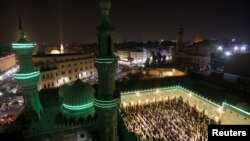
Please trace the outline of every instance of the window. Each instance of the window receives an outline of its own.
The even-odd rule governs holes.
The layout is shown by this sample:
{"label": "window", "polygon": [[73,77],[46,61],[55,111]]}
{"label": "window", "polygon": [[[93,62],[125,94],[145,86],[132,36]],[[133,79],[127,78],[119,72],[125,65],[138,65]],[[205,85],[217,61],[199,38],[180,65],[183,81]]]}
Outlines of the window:
{"label": "window", "polygon": [[58,76],[58,73],[56,73],[56,76]]}
{"label": "window", "polygon": [[85,67],[86,71],[88,68],[89,67]]}
{"label": "window", "polygon": [[70,73],[71,73],[71,70],[67,71]]}
{"label": "window", "polygon": [[71,77],[68,78],[71,80]]}
{"label": "window", "polygon": [[68,64],[68,67],[70,67],[70,64]]}
{"label": "window", "polygon": [[66,74],[64,73],[66,72],[62,71],[62,75]]}
{"label": "window", "polygon": [[79,70],[76,68],[75,71],[76,72]]}
{"label": "window", "polygon": [[63,68],[64,68],[64,65],[60,66]]}
{"label": "window", "polygon": [[75,67],[77,64],[78,63],[75,63]]}

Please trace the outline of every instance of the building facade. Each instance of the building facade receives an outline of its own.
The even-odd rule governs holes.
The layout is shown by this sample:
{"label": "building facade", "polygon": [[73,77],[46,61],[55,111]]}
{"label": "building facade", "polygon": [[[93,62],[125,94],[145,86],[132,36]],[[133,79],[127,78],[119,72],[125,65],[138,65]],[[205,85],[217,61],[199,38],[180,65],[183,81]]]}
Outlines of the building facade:
{"label": "building facade", "polygon": [[124,64],[124,62],[128,62],[132,64],[144,64],[147,58],[151,56],[148,54],[146,49],[133,49],[131,50],[117,50],[116,54],[119,58],[119,64]]}
{"label": "building facade", "polygon": [[67,54],[51,54],[37,55],[33,55],[32,59],[35,64],[40,67],[41,73],[41,75],[38,84],[38,88],[39,90],[44,89],[58,87],[66,83],[68,83],[77,80],[78,78],[83,79],[87,78],[96,74],[96,71],[93,64],[94,62],[94,53],[75,53],[69,54],[65,53]]}

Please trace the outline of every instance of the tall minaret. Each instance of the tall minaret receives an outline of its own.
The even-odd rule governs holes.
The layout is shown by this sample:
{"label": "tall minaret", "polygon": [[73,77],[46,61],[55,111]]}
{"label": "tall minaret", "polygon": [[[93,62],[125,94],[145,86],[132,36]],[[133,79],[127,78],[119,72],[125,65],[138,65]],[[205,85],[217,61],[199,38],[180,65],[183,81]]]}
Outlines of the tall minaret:
{"label": "tall minaret", "polygon": [[176,50],[174,51],[179,52],[182,50],[183,46],[183,42],[184,30],[183,25],[180,25],[180,26],[177,33],[177,39]]}
{"label": "tall minaret", "polygon": [[117,59],[113,53],[113,37],[115,32],[115,28],[111,24],[109,20],[109,12],[111,5],[110,0],[100,0],[100,4],[102,15],[102,21],[101,25],[97,29],[97,35],[99,43],[99,56],[95,58],[95,66],[98,72],[98,80],[99,82],[98,87],[98,91],[95,97],[94,102],[95,107],[98,119],[98,125],[99,139],[103,141],[118,141],[117,119],[119,104],[120,106],[120,93],[115,90],[115,74],[117,66]]}
{"label": "tall minaret", "polygon": [[40,102],[39,97],[38,91],[37,84],[39,78],[40,72],[39,70],[33,67],[32,58],[32,53],[34,48],[34,44],[30,42],[29,42],[25,39],[24,30],[21,20],[20,18],[19,20],[18,35],[18,41],[13,43],[12,42],[12,47],[19,61],[20,70],[16,73],[14,74],[14,78],[17,80],[21,87],[24,99],[25,108],[24,109],[24,118],[28,120],[32,120],[32,119],[36,118],[40,119],[43,112],[43,108]]}

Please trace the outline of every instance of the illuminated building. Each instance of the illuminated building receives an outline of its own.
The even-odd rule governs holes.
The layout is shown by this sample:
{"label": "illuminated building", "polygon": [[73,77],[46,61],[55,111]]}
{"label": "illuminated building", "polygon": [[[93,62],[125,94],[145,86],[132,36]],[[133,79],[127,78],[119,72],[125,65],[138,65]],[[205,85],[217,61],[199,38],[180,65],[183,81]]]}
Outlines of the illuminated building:
{"label": "illuminated building", "polygon": [[34,44],[25,40],[24,30],[22,25],[21,20],[19,20],[18,35],[18,41],[13,43],[12,42],[12,47],[14,50],[18,58],[20,67],[20,70],[14,74],[14,77],[18,82],[21,86],[22,91],[25,102],[24,114],[27,120],[37,119],[35,118],[41,119],[43,112],[43,108],[40,102],[39,97],[37,86],[37,83],[40,75],[40,71],[36,68],[33,67],[32,58],[32,53],[34,48]]}
{"label": "illuminated building", "polygon": [[87,78],[96,74],[96,71],[94,67],[94,53],[66,53],[62,54],[43,54],[33,55],[32,59],[36,66],[39,66],[41,70],[41,76],[38,82],[38,86],[39,90],[42,89],[52,88],[61,86],[63,84],[71,82],[77,80],[77,78],[83,79]]}
{"label": "illuminated building", "polygon": [[0,73],[7,70],[16,65],[16,58],[14,54],[10,54],[12,55],[8,55],[0,58]]}
{"label": "illuminated building", "polygon": [[116,53],[119,58],[119,64],[126,64],[127,61],[127,64],[135,64],[139,65],[140,64],[144,64],[146,60],[148,57],[148,55],[146,49],[139,49],[123,50],[120,49],[116,51],[118,52]]}

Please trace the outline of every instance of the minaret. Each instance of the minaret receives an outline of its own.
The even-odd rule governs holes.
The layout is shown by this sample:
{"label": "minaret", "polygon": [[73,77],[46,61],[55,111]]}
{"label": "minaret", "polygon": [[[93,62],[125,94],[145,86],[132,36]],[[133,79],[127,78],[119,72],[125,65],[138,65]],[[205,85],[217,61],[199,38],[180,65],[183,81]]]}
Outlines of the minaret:
{"label": "minaret", "polygon": [[177,39],[176,50],[174,51],[179,52],[182,50],[183,46],[183,42],[184,30],[183,25],[180,25],[180,26],[177,33]]}
{"label": "minaret", "polygon": [[98,119],[98,125],[99,139],[102,141],[118,141],[118,132],[117,127],[118,129],[117,120],[118,110],[120,103],[120,93],[115,90],[115,74],[117,66],[117,57],[113,53],[113,37],[115,32],[115,28],[111,24],[109,20],[109,12],[111,5],[110,0],[100,0],[100,4],[102,15],[102,21],[101,25],[97,29],[97,35],[99,43],[99,56],[95,58],[95,66],[98,72],[98,91],[95,97],[94,102],[95,107]]}
{"label": "minaret", "polygon": [[14,74],[14,78],[17,80],[21,87],[23,95],[25,107],[24,110],[24,118],[28,120],[36,119],[36,118],[40,119],[43,112],[43,108],[40,102],[39,97],[38,91],[37,84],[39,78],[40,72],[39,70],[33,67],[32,58],[32,53],[34,48],[34,44],[30,42],[29,42],[25,39],[24,30],[21,20],[20,18],[19,20],[18,35],[18,41],[13,43],[12,42],[12,47],[19,61],[20,70],[16,73]]}

